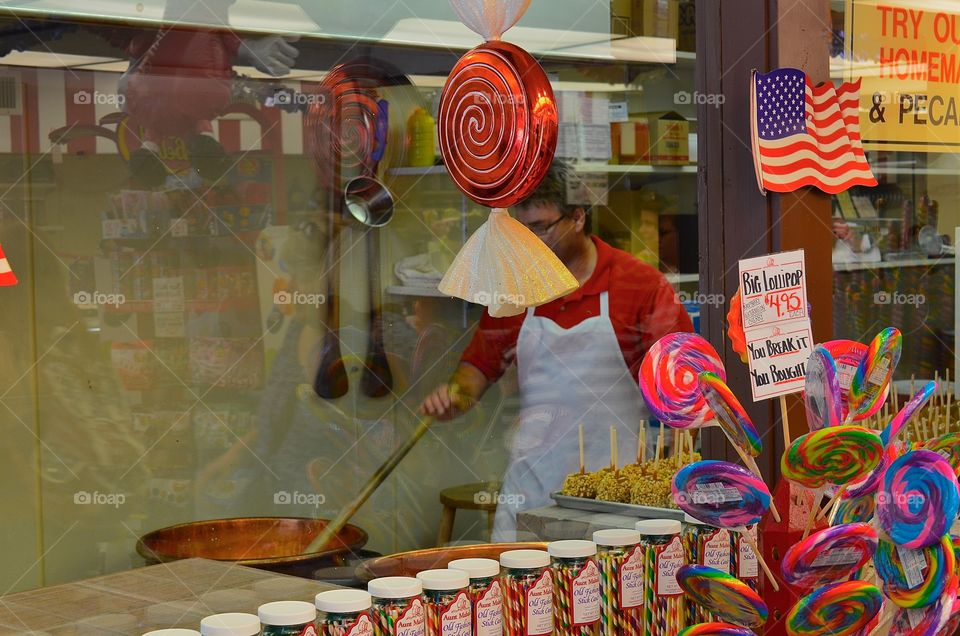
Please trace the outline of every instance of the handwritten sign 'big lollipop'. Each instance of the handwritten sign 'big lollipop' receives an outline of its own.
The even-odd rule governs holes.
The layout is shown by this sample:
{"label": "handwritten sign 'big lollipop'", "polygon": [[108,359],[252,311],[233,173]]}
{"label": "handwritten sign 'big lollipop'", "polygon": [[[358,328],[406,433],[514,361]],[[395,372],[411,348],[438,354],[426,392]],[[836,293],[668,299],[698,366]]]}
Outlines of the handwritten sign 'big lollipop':
{"label": "handwritten sign 'big lollipop'", "polygon": [[846,636],[860,633],[873,619],[879,612],[882,606],[882,596],[878,588],[868,583],[860,581],[851,581],[826,586],[801,599],[790,611],[786,619],[786,631],[791,636]]}
{"label": "handwritten sign 'big lollipop'", "polygon": [[876,413],[882,406],[894,372],[898,364],[902,349],[902,334],[897,328],[888,327],[880,332],[871,342],[867,352],[861,361],[851,381],[849,396],[849,411],[848,418],[857,421],[867,418]]}
{"label": "handwritten sign 'big lollipop'", "polygon": [[949,536],[944,536],[937,544],[918,550],[911,550],[897,546],[887,541],[880,541],[874,559],[877,574],[883,582],[884,595],[899,607],[906,608],[926,607],[936,602],[943,594],[956,572],[956,556]]}
{"label": "handwritten sign 'big lollipop'", "polygon": [[948,532],[960,508],[960,496],[957,478],[950,464],[938,454],[927,450],[917,450],[905,454],[893,462],[886,471],[878,497],[877,516],[880,526],[896,544],[913,549],[934,545]]}
{"label": "handwritten sign 'big lollipop'", "polygon": [[706,460],[690,464],[682,469],[675,475],[672,485],[673,499],[683,511],[705,524],[742,533],[742,538],[754,551],[760,564],[774,589],[779,590],[778,584],[746,527],[758,523],[770,507],[771,495],[765,483],[749,471],[738,465],[721,461]]}
{"label": "handwritten sign 'big lollipop'", "polygon": [[558,130],[558,110],[548,78],[534,58],[518,46],[499,40],[504,31],[520,20],[530,0],[449,0],[455,11],[468,26],[488,41],[466,53],[452,69],[441,95],[438,124],[440,149],[452,180],[472,201],[495,209],[489,220],[466,242],[438,287],[445,294],[487,306],[493,316],[519,315],[528,307],[540,305],[577,289],[578,282],[539,238],[511,217],[505,209],[531,196],[549,171],[556,149]]}
{"label": "handwritten sign 'big lollipop'", "polygon": [[680,568],[677,574],[677,581],[688,597],[725,621],[746,627],[756,628],[765,624],[769,615],[768,607],[755,591],[744,582],[725,572],[709,567],[698,565],[688,565]]}
{"label": "handwritten sign 'big lollipop'", "polygon": [[700,388],[700,373],[708,372],[725,381],[726,375],[720,356],[708,341],[695,334],[689,333],[672,333],[661,338],[653,344],[643,359],[639,373],[639,383],[642,394],[653,415],[669,426],[681,429],[704,427],[714,416]]}
{"label": "handwritten sign 'big lollipop'", "polygon": [[704,623],[690,626],[679,632],[678,636],[757,636],[754,632],[748,629],[726,623],[718,622]]}
{"label": "handwritten sign 'big lollipop'", "polygon": [[817,345],[807,360],[804,399],[809,430],[813,431],[840,424],[842,420],[842,401],[836,363],[829,350],[821,345]]}
{"label": "handwritten sign 'big lollipop'", "polygon": [[878,538],[876,531],[866,523],[856,523],[828,528],[814,534],[789,548],[784,555],[781,566],[785,581],[803,588],[812,588],[820,585],[844,580],[865,565],[873,556],[877,548]]}

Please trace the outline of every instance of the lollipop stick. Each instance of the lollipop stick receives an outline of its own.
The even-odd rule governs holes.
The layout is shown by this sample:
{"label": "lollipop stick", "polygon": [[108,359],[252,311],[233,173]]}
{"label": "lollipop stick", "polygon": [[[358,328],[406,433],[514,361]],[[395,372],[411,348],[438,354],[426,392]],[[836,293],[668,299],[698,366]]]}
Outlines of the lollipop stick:
{"label": "lollipop stick", "polygon": [[664,424],[662,421],[660,424],[660,430],[659,434],[660,438],[660,447],[661,451],[658,454],[658,460],[666,456],[665,449],[665,442],[666,444],[665,435],[665,429]]}
{"label": "lollipop stick", "polygon": [[674,430],[673,440],[675,465],[678,469],[680,465],[680,456],[682,452],[680,442],[681,438],[679,429]]}
{"label": "lollipop stick", "polygon": [[584,428],[582,424],[579,427],[579,460],[580,474],[585,474],[585,462],[584,439]]}
{"label": "lollipop stick", "polygon": [[658,461],[661,459],[661,456],[663,444],[663,435],[662,424],[661,426],[661,430],[657,438],[656,448],[655,455],[655,460]]}
{"label": "lollipop stick", "polygon": [[765,561],[757,544],[749,533],[745,527],[738,530],[741,534],[742,539],[749,545],[756,555],[758,562],[761,566],[767,578],[776,592],[780,591],[779,585]]}
{"label": "lollipop stick", "polygon": [[814,491],[814,498],[802,538],[806,539],[810,532],[814,524],[817,514],[820,510],[819,503],[823,495],[823,489],[818,489]]}
{"label": "lollipop stick", "polygon": [[833,508],[847,490],[847,485],[844,485],[839,488],[833,497],[829,501],[826,506],[821,509],[816,518],[817,521],[825,517],[829,511]]}
{"label": "lollipop stick", "polygon": [[640,463],[646,463],[646,449],[647,427],[647,422],[645,419],[641,424],[640,436],[639,459]]}
{"label": "lollipop stick", "polygon": [[615,471],[617,468],[617,457],[616,453],[617,445],[616,428],[612,426],[610,428],[610,448],[611,468]]}
{"label": "lollipop stick", "polygon": [[779,398],[782,418],[781,418],[784,442],[785,449],[789,449],[791,445],[791,438],[789,428],[788,413],[785,395],[781,395]]}
{"label": "lollipop stick", "polygon": [[869,636],[879,636],[887,633],[887,630],[890,624],[896,615],[895,605],[888,601],[884,605],[881,616],[876,627],[870,632]]}

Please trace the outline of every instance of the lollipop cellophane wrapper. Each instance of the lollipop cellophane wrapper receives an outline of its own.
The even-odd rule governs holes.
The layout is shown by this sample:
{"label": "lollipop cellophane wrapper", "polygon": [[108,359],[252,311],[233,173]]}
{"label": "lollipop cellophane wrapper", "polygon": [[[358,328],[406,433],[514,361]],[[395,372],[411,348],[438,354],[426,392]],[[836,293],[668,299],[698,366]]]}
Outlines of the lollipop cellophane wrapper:
{"label": "lollipop cellophane wrapper", "polygon": [[529,8],[530,0],[450,0],[450,4],[460,20],[472,30],[476,32],[487,41],[500,39],[501,35],[518,22]]}
{"label": "lollipop cellophane wrapper", "polygon": [[488,307],[490,315],[494,317],[506,317],[521,314],[529,307],[536,307],[568,294],[579,287],[579,283],[559,259],[537,236],[502,209],[494,209],[485,223],[471,236],[455,258],[438,287],[442,293]]}

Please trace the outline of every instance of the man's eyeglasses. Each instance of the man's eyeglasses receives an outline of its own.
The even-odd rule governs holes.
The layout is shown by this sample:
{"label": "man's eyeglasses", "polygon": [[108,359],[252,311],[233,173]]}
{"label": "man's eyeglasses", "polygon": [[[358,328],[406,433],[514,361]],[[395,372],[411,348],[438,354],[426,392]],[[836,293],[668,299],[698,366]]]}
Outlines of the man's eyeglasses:
{"label": "man's eyeglasses", "polygon": [[552,222],[548,223],[541,223],[525,224],[528,229],[538,236],[543,236],[547,234],[560,222],[566,218],[565,216],[561,216]]}

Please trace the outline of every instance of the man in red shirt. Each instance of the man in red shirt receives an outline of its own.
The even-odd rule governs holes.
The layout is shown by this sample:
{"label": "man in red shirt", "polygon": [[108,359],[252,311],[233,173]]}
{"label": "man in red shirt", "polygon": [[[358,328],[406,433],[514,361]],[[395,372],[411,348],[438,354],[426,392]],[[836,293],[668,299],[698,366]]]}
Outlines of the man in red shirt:
{"label": "man in red shirt", "polygon": [[486,311],[450,382],[435,389],[421,404],[421,413],[443,420],[452,419],[474,404],[514,361],[518,366],[521,411],[502,492],[504,496],[495,520],[494,541],[515,539],[517,511],[550,504],[549,493],[560,489],[565,475],[579,468],[578,429],[583,425],[587,468],[595,470],[609,463],[609,427],[617,426],[621,458],[634,456],[640,422],[647,415],[636,377],[644,354],[657,339],[671,332],[693,330],[690,318],[676,298],[675,290],[658,270],[590,235],[590,206],[567,204],[568,182],[576,178],[574,172],[557,161],[536,192],[515,208],[516,218],[544,241],[580,282],[579,290],[515,317],[493,318]]}

